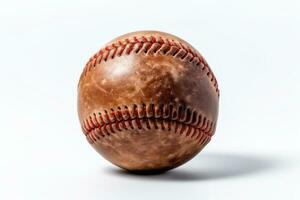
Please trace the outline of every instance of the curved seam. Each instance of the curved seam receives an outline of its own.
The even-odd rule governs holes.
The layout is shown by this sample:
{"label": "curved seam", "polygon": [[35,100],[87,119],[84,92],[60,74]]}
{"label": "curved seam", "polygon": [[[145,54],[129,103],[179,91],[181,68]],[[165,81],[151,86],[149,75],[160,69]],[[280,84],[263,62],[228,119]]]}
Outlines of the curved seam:
{"label": "curved seam", "polygon": [[109,136],[119,131],[128,130],[140,129],[144,128],[149,130],[154,129],[169,130],[175,129],[175,133],[180,132],[178,133],[197,138],[203,136],[211,137],[215,129],[216,123],[208,119],[198,112],[189,108],[185,108],[181,105],[176,106],[172,104],[166,105],[161,104],[157,105],[153,104],[142,104],[138,106],[134,103],[131,109],[126,106],[122,108],[120,106],[116,109],[111,108],[109,113],[106,109],[104,112],[93,113],[86,118],[82,123],[82,129],[88,139],[91,139],[90,143],[94,143],[102,137]]}
{"label": "curved seam", "polygon": [[212,71],[203,56],[195,50],[187,46],[180,42],[173,39],[164,38],[155,36],[143,36],[139,37],[133,36],[133,37],[120,40],[108,45],[101,49],[89,59],[81,75],[83,77],[93,68],[98,64],[105,62],[110,59],[114,59],[116,56],[120,57],[125,54],[129,55],[133,52],[137,53],[143,52],[146,54],[151,54],[156,55],[159,53],[163,55],[173,56],[173,57],[195,64],[196,66],[200,66],[202,71],[206,71],[205,73],[211,82],[219,98],[219,90],[217,81]]}
{"label": "curved seam", "polygon": [[[205,136],[211,138],[212,136],[212,131],[206,132],[200,128],[197,128],[191,125],[176,121],[169,120],[169,121],[165,123],[175,122],[176,123],[172,125],[175,126],[175,127],[181,125],[181,128],[175,128],[174,134],[175,133],[180,133],[181,135],[185,135],[186,137],[190,136],[193,140],[193,138],[201,140]],[[110,134],[114,134],[117,132],[111,127],[114,123],[116,125],[117,123],[122,124],[123,122],[127,122],[137,120],[135,119],[128,119],[130,120],[125,120],[121,122],[114,122],[110,124],[105,124],[104,126],[98,127],[99,126],[92,127],[88,130],[86,130],[86,137],[90,137],[92,139],[91,143],[94,143],[101,139],[102,136],[102,138],[112,135]],[[137,128],[129,127],[124,127],[121,129],[122,128],[118,129],[117,127],[118,133],[124,130],[133,130]],[[168,128],[161,128],[161,130],[167,131],[171,131],[170,125]],[[157,119],[153,118],[153,119],[158,120],[162,123],[163,123],[164,119]],[[98,131],[98,133],[94,133],[94,131]],[[151,127],[146,129],[151,130]],[[139,127],[138,127],[137,129],[143,129]],[[109,130],[110,128],[110,131],[107,130],[107,126]],[[154,129],[159,129],[158,127]],[[196,130],[197,131],[199,132],[197,134]],[[190,129],[194,129],[193,131]]]}

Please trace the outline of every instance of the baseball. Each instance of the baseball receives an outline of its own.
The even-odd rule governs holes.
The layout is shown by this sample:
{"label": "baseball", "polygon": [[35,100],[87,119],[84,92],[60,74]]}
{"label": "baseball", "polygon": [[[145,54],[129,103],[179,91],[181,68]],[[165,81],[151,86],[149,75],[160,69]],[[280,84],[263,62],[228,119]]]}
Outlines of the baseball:
{"label": "baseball", "polygon": [[178,167],[192,158],[208,144],[215,132],[218,114],[219,92],[217,81],[211,69],[201,54],[187,42],[171,34],[153,31],[127,33],[115,39],[108,43],[95,54],[87,63],[81,75],[78,86],[78,111],[81,127],[88,141],[96,151],[100,153],[105,159],[122,168],[133,172],[158,171],[163,171]]}

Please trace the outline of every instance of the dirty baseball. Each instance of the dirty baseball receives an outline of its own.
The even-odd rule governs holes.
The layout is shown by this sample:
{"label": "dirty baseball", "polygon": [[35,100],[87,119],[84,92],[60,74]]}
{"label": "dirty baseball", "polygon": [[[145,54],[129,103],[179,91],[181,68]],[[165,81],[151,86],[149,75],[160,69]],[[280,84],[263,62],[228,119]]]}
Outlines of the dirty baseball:
{"label": "dirty baseball", "polygon": [[191,159],[205,147],[210,141],[215,132],[218,114],[219,92],[217,81],[209,65],[200,53],[187,42],[171,34],[153,31],[144,31],[125,34],[108,43],[89,59],[81,75],[78,86],[78,112],[81,127],[88,141],[95,150],[110,162],[124,169],[135,172],[156,171],[165,171],[179,166]]}

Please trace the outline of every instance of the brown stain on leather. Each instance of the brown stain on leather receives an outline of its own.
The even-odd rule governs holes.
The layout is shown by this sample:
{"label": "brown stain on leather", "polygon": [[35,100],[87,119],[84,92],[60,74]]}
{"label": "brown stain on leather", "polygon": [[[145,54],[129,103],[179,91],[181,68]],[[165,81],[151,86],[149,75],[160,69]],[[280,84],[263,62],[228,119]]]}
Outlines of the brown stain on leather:
{"label": "brown stain on leather", "polygon": [[[165,170],[174,168],[184,163],[196,155],[210,140],[214,133],[218,114],[219,91],[214,75],[204,59],[191,45],[175,36],[165,33],[149,31],[150,32],[136,32],[124,35],[112,41],[89,61],[80,79],[78,87],[78,109],[79,117],[83,130],[92,146],[108,160],[116,165],[128,170],[138,171],[153,170]],[[171,107],[176,115],[175,117],[170,114]],[[119,111],[120,115],[119,119],[115,118]],[[195,121],[198,116],[202,120]],[[192,123],[197,129],[192,128]],[[151,110],[150,105],[155,107]],[[131,114],[126,114],[127,110]],[[152,117],[150,111],[154,113]],[[191,129],[195,134],[191,134]]]}

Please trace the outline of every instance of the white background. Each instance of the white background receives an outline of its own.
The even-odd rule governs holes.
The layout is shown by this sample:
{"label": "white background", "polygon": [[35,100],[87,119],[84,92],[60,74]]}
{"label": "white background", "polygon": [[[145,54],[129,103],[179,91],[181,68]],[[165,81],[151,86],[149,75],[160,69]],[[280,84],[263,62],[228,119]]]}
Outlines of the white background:
{"label": "white background", "polygon": [[[266,199],[300,199],[300,149],[299,145],[300,79],[300,4],[298,0],[272,1],[251,0],[247,1],[218,1],[214,0],[200,1],[157,1],[114,1],[110,0],[84,1],[61,1],[57,0],[41,1],[28,0],[24,1],[1,1],[0,10],[0,92],[0,199],[127,199]],[[87,60],[105,43],[117,36],[132,31],[149,29],[169,32],[185,39],[201,52],[207,60],[217,77],[221,91],[219,121],[216,134],[209,145],[194,159],[181,167],[161,175],[139,176],[126,173],[106,161],[91,148],[81,132],[77,115],[77,83],[81,72]]]}

